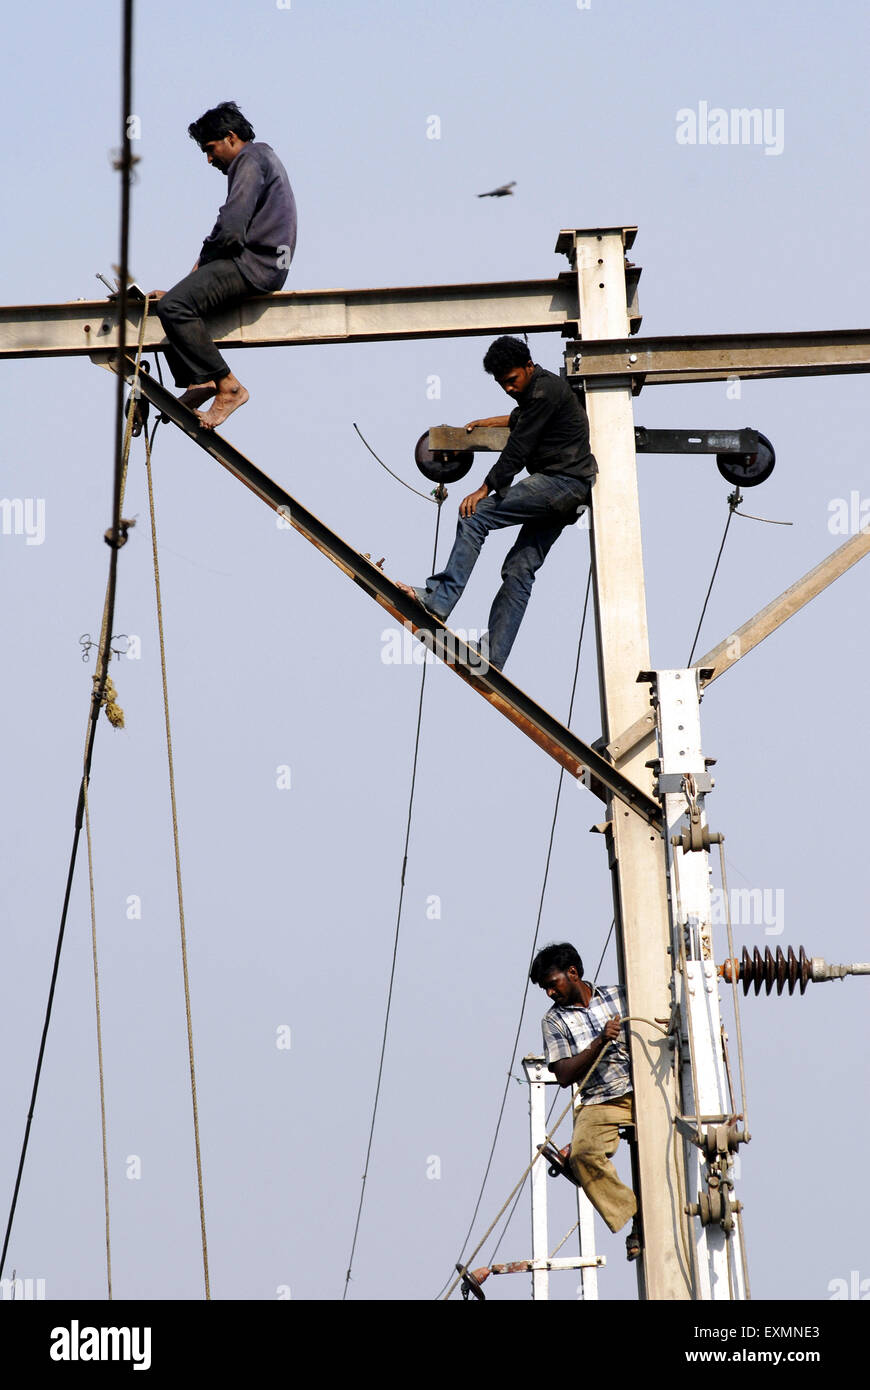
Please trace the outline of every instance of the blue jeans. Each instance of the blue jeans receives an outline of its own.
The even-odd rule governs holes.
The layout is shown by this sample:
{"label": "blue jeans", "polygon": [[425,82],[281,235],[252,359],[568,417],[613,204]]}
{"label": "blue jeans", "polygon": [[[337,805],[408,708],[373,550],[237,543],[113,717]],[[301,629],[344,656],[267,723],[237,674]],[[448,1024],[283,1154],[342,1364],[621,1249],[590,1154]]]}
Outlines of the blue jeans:
{"label": "blue jeans", "polygon": [[444,570],[428,579],[424,588],[416,591],[423,606],[445,622],[463,591],[489,531],[517,524],[521,527],[518,538],[505,559],[501,573],[503,583],[495,597],[489,616],[488,661],[502,670],[514,642],[530,596],[535,575],[561,531],[575,520],[589,500],[591,484],[585,480],[536,472],[511,486],[503,499],[493,492],[479,503],[473,516],[458,519],[456,539]]}

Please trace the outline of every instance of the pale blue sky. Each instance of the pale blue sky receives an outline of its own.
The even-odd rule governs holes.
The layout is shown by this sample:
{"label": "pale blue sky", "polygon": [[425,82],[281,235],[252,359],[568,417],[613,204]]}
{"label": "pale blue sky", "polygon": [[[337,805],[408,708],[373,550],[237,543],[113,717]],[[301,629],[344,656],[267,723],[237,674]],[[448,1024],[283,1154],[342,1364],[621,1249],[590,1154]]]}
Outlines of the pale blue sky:
{"label": "pale blue sky", "polygon": [[[191,118],[232,97],[286,163],[299,205],[299,242],[287,289],[548,277],[568,267],[552,252],[560,227],[635,224],[645,334],[861,327],[867,320],[866,6],[843,3],[540,3],[247,3],[140,4],[133,106],[143,124],[133,208],[132,269],[143,286],[167,288],[191,265],[225,189],[185,132]],[[331,1299],[341,1296],[362,1172],[392,947],[420,668],[382,661],[388,616],[177,431],[158,432],[155,459],[213,1297]],[[507,1068],[539,896],[558,768],[447,671],[430,673],[389,1046],[351,1297],[429,1299],[449,1276],[478,1191]],[[1,1080],[0,1194],[4,1219],[26,1114],[69,852],[93,666],[80,662],[79,634],[99,631],[108,552],[114,391],[109,375],[74,359],[3,362],[4,497],[45,500],[45,542],[0,535],[5,611],[2,994],[7,1064]],[[99,730],[92,780],[116,1297],[200,1298],[202,1280],[144,469],[136,452],[125,511],[139,522],[121,558],[116,630],[141,636],[142,659],[112,665],[128,728]],[[795,946],[834,961],[868,959],[863,790],[866,780],[866,574],[857,568],[713,687],[703,704],[705,751],[718,759],[710,822],[726,835],[731,886],[784,891],[784,932],[737,927],[738,944]],[[352,431],[354,420],[389,464],[416,486],[412,445],[425,427],[502,411],[504,396],[479,366],[487,339],[246,351],[231,360],[253,396],[226,436],[354,545],[387,558],[386,572],[418,582],[428,573],[435,512],[379,471]],[[825,1300],[831,1282],[866,1268],[869,1230],[854,1162],[867,1140],[867,981],[852,980],[743,1006],[752,1130],[739,1184],[755,1296]],[[18,135],[3,147],[8,236],[0,273],[3,304],[97,297],[117,255],[117,5],[20,9],[8,24],[7,99]],[[734,521],[701,637],[706,650],[844,540],[828,528],[836,498],[869,497],[864,377],[746,383],[737,402],[719,385],[647,388],[636,403],[636,423],[673,428],[756,426],[775,442],[779,466],[744,508],[793,527]],[[45,1280],[48,1298],[105,1296],[102,1185],[86,866],[81,859],[8,1271]],[[639,464],[653,664],[685,662],[726,517],[727,487],[710,459],[646,457]],[[507,673],[557,715],[566,713],[589,553],[586,532],[566,533],[542,572]],[[610,885],[595,799],[565,787],[540,940],[574,939],[592,971],[610,926]],[[677,112],[700,105],[782,111],[783,148],[677,144]],[[515,1085],[480,1216],[481,1234],[527,1161],[526,1097]],[[492,538],[453,621],[483,627],[506,543]],[[602,1299],[635,1296],[620,1237],[600,1232]],[[574,728],[591,742],[600,732],[592,634],[586,639]],[[528,1208],[520,1205],[499,1257],[529,1254]],[[544,997],[533,991],[520,1052],[538,1050]],[[535,360],[558,369],[560,339],[534,339]],[[565,1234],[569,1193],[554,1192],[553,1245]],[[493,1299],[526,1299],[521,1277],[491,1283]],[[465,484],[457,484],[444,510],[443,554]],[[474,194],[513,178],[515,197],[478,201]],[[552,1297],[575,1298],[575,1275],[553,1277]],[[280,765],[292,767],[291,790],[275,787]],[[127,920],[129,896],[141,896],[141,920]],[[426,918],[429,896],[441,897],[441,920]],[[441,400],[425,396],[430,375],[441,377]],[[612,947],[600,979],[614,980]]]}

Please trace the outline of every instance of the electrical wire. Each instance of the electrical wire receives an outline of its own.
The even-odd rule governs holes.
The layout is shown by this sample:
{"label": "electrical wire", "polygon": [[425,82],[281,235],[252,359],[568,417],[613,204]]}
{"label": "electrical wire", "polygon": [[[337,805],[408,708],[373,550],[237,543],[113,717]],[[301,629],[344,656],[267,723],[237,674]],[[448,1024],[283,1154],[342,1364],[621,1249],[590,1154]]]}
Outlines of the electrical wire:
{"label": "electrical wire", "polygon": [[408,484],[385,464],[374,451],[365,439],[355,422],[354,421],[353,427],[364,445],[380,465],[392,477],[404,487],[413,492],[416,496],[420,497],[424,500],[437,503],[437,498],[420,492]]}
{"label": "electrical wire", "polygon": [[[463,1253],[474,1227],[488,1179],[501,1126],[521,1032],[530,983],[527,970],[519,1017],[506,1079],[486,1166],[469,1226],[463,1241],[458,1262],[462,1263]],[[540,927],[553,847],[555,830],[565,772],[560,769],[546,857],[544,873],[532,945],[529,957],[529,970],[534,957]],[[590,563],[587,579],[567,721],[568,728],[572,719],[591,587],[592,567]],[[436,1301],[440,1298],[450,1279],[450,1277],[435,1296]]]}
{"label": "electrical wire", "polygon": [[[0,1278],[5,1264],[31,1130],[57,981],[79,843],[83,826],[86,788],[89,782],[98,720],[104,697],[109,667],[117,581],[117,565],[126,459],[132,425],[132,411],[125,424],[123,371],[119,370],[116,396],[114,474],[110,559],[99,660],[92,696],[82,775],[76,809],[73,842],[69,859],[63,904],[29,1108],[0,1259]],[[118,357],[119,369],[125,360],[128,299],[130,188],[133,163],[128,117],[132,107],[132,56],[133,0],[123,0],[123,17],[121,91],[121,151],[115,166],[121,176],[121,202],[119,238]]]}
{"label": "electrical wire", "polygon": [[729,496],[728,500],[729,508],[728,516],[713,571],[700,616],[692,645],[691,651],[686,666],[691,666],[698,639],[718,569],[731,521],[737,507],[742,499],[738,491]]}
{"label": "electrical wire", "polygon": [[[382,1039],[371,1120],[369,1130],[361,1189],[342,1297],[343,1302],[347,1297],[363,1208],[383,1072],[394,982],[402,914],[418,762],[424,696],[428,662],[423,661],[418,705],[410,791],[404,842],[399,895]],[[438,502],[433,552],[432,572],[435,573],[442,506],[446,493]]]}

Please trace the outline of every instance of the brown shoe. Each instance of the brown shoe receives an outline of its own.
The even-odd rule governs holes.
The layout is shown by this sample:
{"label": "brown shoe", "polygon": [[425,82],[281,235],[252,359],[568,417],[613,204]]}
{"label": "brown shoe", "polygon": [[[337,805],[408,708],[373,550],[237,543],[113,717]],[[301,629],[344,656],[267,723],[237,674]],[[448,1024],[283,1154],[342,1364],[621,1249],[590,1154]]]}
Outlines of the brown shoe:
{"label": "brown shoe", "polygon": [[642,1252],[642,1243],[639,1230],[635,1221],[630,1232],[626,1239],[626,1257],[629,1262],[637,1260]]}

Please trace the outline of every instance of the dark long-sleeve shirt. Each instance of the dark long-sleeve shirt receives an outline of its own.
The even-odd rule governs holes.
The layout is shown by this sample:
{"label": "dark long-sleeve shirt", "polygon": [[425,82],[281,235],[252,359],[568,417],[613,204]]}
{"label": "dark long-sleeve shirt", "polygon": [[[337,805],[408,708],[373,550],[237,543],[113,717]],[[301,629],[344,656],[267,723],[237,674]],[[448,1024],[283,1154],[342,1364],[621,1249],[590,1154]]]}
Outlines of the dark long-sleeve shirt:
{"label": "dark long-sleeve shirt", "polygon": [[297,222],[295,199],[284,166],[270,146],[262,142],[247,142],[228,166],[228,196],[220,210],[214,228],[204,242],[198,259],[200,264],[224,258],[234,258],[246,280],[259,291],[272,292],[283,287],[296,244]]}
{"label": "dark long-sleeve shirt", "polygon": [[586,414],[573,390],[564,379],[536,365],[528,386],[517,398],[517,405],[509,417],[510,438],[499,458],[484,480],[489,491],[504,496],[513,478],[524,467],[529,473],[542,472],[592,481],[597,473],[597,463],[589,448],[589,428]]}

